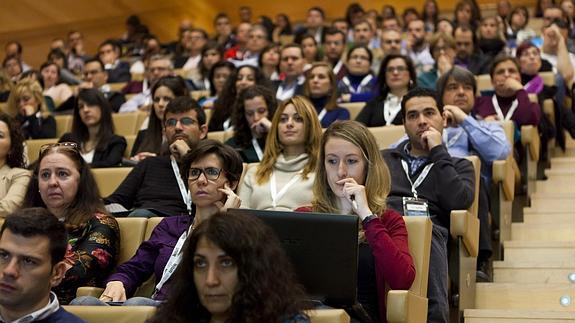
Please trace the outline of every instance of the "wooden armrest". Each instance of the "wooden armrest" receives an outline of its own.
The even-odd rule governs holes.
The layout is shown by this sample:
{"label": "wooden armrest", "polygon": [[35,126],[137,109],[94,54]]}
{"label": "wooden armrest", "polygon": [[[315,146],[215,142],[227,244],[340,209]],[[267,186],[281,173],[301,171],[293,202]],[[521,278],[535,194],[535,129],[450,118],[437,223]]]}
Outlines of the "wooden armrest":
{"label": "wooden armrest", "polygon": [[555,125],[555,117],[554,104],[552,99],[545,99],[543,102],[543,109],[544,116],[545,114],[554,125]]}
{"label": "wooden armrest", "polygon": [[515,173],[512,164],[509,160],[497,160],[493,162],[492,169],[492,179],[495,184],[501,183],[505,197],[508,201],[512,201],[514,199],[515,177]]}
{"label": "wooden armrest", "polygon": [[91,296],[99,298],[103,292],[105,288],[91,287],[86,286],[84,287],[79,287],[77,290],[76,297],[85,296]]}
{"label": "wooden armrest", "polygon": [[318,309],[306,311],[306,314],[309,315],[311,323],[349,323],[350,319],[349,315],[342,309]]}
{"label": "wooden armrest", "polygon": [[387,295],[386,301],[387,311],[387,320],[389,323],[404,322],[424,322],[427,320],[428,304],[428,298],[420,296],[408,290],[390,290]]}
{"label": "wooden armrest", "polygon": [[474,216],[466,210],[453,210],[451,213],[451,225],[450,232],[453,238],[457,239],[458,237],[462,237],[465,246],[467,250],[471,257],[477,257],[478,253],[479,243],[479,219],[475,216]]}
{"label": "wooden armrest", "polygon": [[538,131],[536,126],[531,125],[525,125],[521,127],[521,141],[523,146],[527,146],[529,151],[529,155],[531,160],[538,161],[539,159],[540,145],[540,140]]}

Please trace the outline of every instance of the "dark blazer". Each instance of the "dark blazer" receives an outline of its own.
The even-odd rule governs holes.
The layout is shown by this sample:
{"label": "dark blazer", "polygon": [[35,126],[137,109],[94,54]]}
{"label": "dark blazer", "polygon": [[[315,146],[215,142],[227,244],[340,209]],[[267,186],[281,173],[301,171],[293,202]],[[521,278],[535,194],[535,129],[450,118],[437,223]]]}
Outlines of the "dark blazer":
{"label": "dark blazer", "polygon": [[[368,127],[374,127],[385,126],[385,120],[383,112],[384,110],[384,102],[381,98],[377,97],[366,104],[361,111],[357,116],[355,120],[363,124]],[[393,125],[403,125],[403,119],[400,111],[396,116],[392,122]]]}
{"label": "dark blazer", "polygon": [[[296,87],[294,94],[294,96],[297,95],[304,95],[304,84],[298,84]],[[272,81],[272,89],[274,94],[276,94],[279,87],[282,82],[283,81],[275,80],[277,81]]]}
{"label": "dark blazer", "polygon": [[[124,152],[127,146],[127,143],[124,137],[113,135],[110,139],[104,150],[96,150],[91,164],[90,164],[92,168],[96,168],[113,167],[117,166],[121,163]],[[59,142],[76,142],[80,147],[81,141],[76,138],[70,133],[66,133],[60,138]]]}
{"label": "dark blazer", "polygon": [[106,70],[108,74],[108,83],[113,83],[128,82],[131,80],[130,65],[126,62],[120,61],[116,67],[114,69]]}
{"label": "dark blazer", "polygon": [[53,116],[49,115],[44,117],[37,118],[36,114],[29,116],[23,116],[19,113],[16,117],[17,121],[20,123],[22,132],[24,139],[33,139],[52,138],[56,138],[56,122]]}

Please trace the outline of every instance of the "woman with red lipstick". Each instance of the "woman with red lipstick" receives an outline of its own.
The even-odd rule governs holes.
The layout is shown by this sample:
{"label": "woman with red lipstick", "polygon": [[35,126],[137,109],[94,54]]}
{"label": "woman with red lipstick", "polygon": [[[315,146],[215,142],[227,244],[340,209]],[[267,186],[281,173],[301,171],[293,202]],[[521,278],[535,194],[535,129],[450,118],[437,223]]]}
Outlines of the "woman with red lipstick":
{"label": "woman with red lipstick", "polygon": [[105,278],[115,266],[120,247],[120,234],[118,224],[114,217],[110,216],[106,211],[98,191],[98,187],[88,165],[82,156],[77,144],[71,142],[43,145],[25,196],[25,207],[44,207],[57,217],[65,224],[68,235],[68,249],[65,256],[66,272],[64,279],[57,287],[53,288],[61,304],[67,304],[75,297],[77,288],[83,286],[101,286]]}
{"label": "woman with red lipstick", "polygon": [[[182,166],[182,177],[187,182],[195,210],[193,217],[183,216],[166,217],[157,226],[152,233],[151,238],[141,244],[134,257],[117,268],[115,273],[108,277],[106,287],[99,299],[91,296],[77,298],[71,304],[76,305],[106,305],[106,302],[124,302],[124,305],[157,305],[166,299],[167,293],[173,284],[170,278],[180,262],[182,254],[182,248],[189,234],[203,221],[209,218],[216,213],[240,206],[240,201],[234,191],[238,184],[243,168],[241,157],[233,148],[213,140],[202,140],[192,151],[185,156]],[[151,298],[139,297],[132,297],[137,288],[149,279],[151,275],[155,275],[157,285]]]}
{"label": "woman with red lipstick", "polygon": [[369,102],[365,106],[355,120],[369,127],[375,127],[391,125],[399,125],[403,124],[403,119],[400,112],[402,98],[410,89],[415,87],[417,79],[416,72],[414,65],[409,57],[397,54],[387,54],[382,62],[377,82],[379,95]]}
{"label": "woman with red lipstick", "polygon": [[274,114],[271,127],[267,137],[263,159],[258,166],[249,168],[239,189],[239,195],[242,201],[242,208],[248,208],[262,210],[292,210],[297,207],[311,202],[311,191],[315,176],[314,172],[318,159],[319,142],[322,132],[315,108],[305,97],[296,96],[283,102]]}
{"label": "woman with red lipstick", "polygon": [[[314,196],[311,207],[301,207],[296,211],[310,211],[337,214],[357,215],[362,223],[359,238],[358,300],[373,322],[386,322],[386,284],[392,289],[409,289],[415,277],[415,269],[408,247],[407,231],[403,219],[397,212],[386,208],[386,198],[391,186],[389,171],[381,156],[375,138],[366,127],[355,121],[342,121],[332,124],[323,134],[320,145],[319,160],[313,191]],[[353,317],[356,313],[350,313]]]}
{"label": "woman with red lipstick", "polygon": [[111,114],[112,112],[109,102],[99,90],[95,89],[82,89],[78,95],[77,105],[74,110],[74,114],[72,127],[72,131],[63,135],[59,141],[62,142],[73,142],[77,144],[85,161],[93,168],[106,167],[113,167],[119,165],[127,145],[125,138],[114,134],[114,126]]}
{"label": "woman with red lipstick", "polygon": [[216,214],[209,219],[201,223],[192,234],[185,249],[181,265],[175,273],[173,287],[165,304],[161,305],[156,314],[149,322],[264,322],[300,323],[309,322],[309,318],[302,312],[308,307],[302,287],[298,284],[291,265],[277,237],[272,230],[256,217],[233,214]]}

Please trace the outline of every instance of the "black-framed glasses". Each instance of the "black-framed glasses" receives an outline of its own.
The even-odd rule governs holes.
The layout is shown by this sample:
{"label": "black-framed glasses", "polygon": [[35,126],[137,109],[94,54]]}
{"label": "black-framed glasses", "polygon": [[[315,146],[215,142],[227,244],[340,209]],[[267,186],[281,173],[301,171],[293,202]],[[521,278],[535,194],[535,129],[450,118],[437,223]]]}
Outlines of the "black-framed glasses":
{"label": "black-framed glasses", "polygon": [[165,122],[166,127],[174,127],[177,125],[178,121],[184,126],[188,126],[192,125],[197,122],[192,118],[190,117],[184,117],[180,119],[172,118],[167,119]]}
{"label": "black-framed glasses", "polygon": [[47,151],[54,148],[60,148],[64,149],[71,150],[79,154],[80,154],[80,152],[78,144],[74,142],[62,142],[58,143],[54,143],[46,144],[41,146],[40,149],[39,157],[42,157],[46,151]]}
{"label": "black-framed glasses", "polygon": [[207,167],[205,168],[191,168],[190,167],[188,175],[189,173],[188,179],[194,181],[198,179],[202,173],[204,174],[207,180],[214,181],[218,179],[222,172],[226,172],[223,169],[215,167]]}

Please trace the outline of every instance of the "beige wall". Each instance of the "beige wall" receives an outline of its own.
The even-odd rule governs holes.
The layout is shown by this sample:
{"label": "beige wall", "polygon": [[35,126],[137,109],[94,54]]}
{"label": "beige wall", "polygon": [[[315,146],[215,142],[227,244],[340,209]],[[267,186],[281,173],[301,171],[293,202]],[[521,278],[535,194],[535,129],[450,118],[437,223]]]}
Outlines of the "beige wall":
{"label": "beige wall", "polygon": [[[85,36],[86,47],[89,53],[95,53],[98,43],[109,37],[120,37],[124,30],[124,21],[130,14],[138,14],[144,23],[164,42],[175,39],[179,21],[185,18],[192,20],[196,26],[212,31],[212,18],[220,11],[227,12],[234,22],[238,22],[238,8],[243,4],[252,6],[254,17],[265,14],[273,18],[279,12],[287,13],[294,22],[304,20],[307,9],[313,5],[321,6],[326,10],[327,18],[331,19],[343,16],[349,1],[317,0],[313,2],[302,0],[281,0],[275,1],[263,0],[89,0],[0,0],[0,43],[2,47],[1,58],[3,58],[3,45],[10,40],[18,40],[24,45],[24,60],[36,68],[45,60],[51,40],[58,37],[65,38],[69,30],[75,29],[81,31]],[[399,13],[407,6],[413,6],[420,10],[423,1],[408,0],[394,4]],[[382,1],[360,0],[359,3],[366,9],[381,10]],[[455,6],[456,0],[441,1],[441,10],[446,11]],[[495,1],[479,0],[480,5],[493,7]],[[512,1],[512,3],[520,3],[533,4],[535,0]]]}

